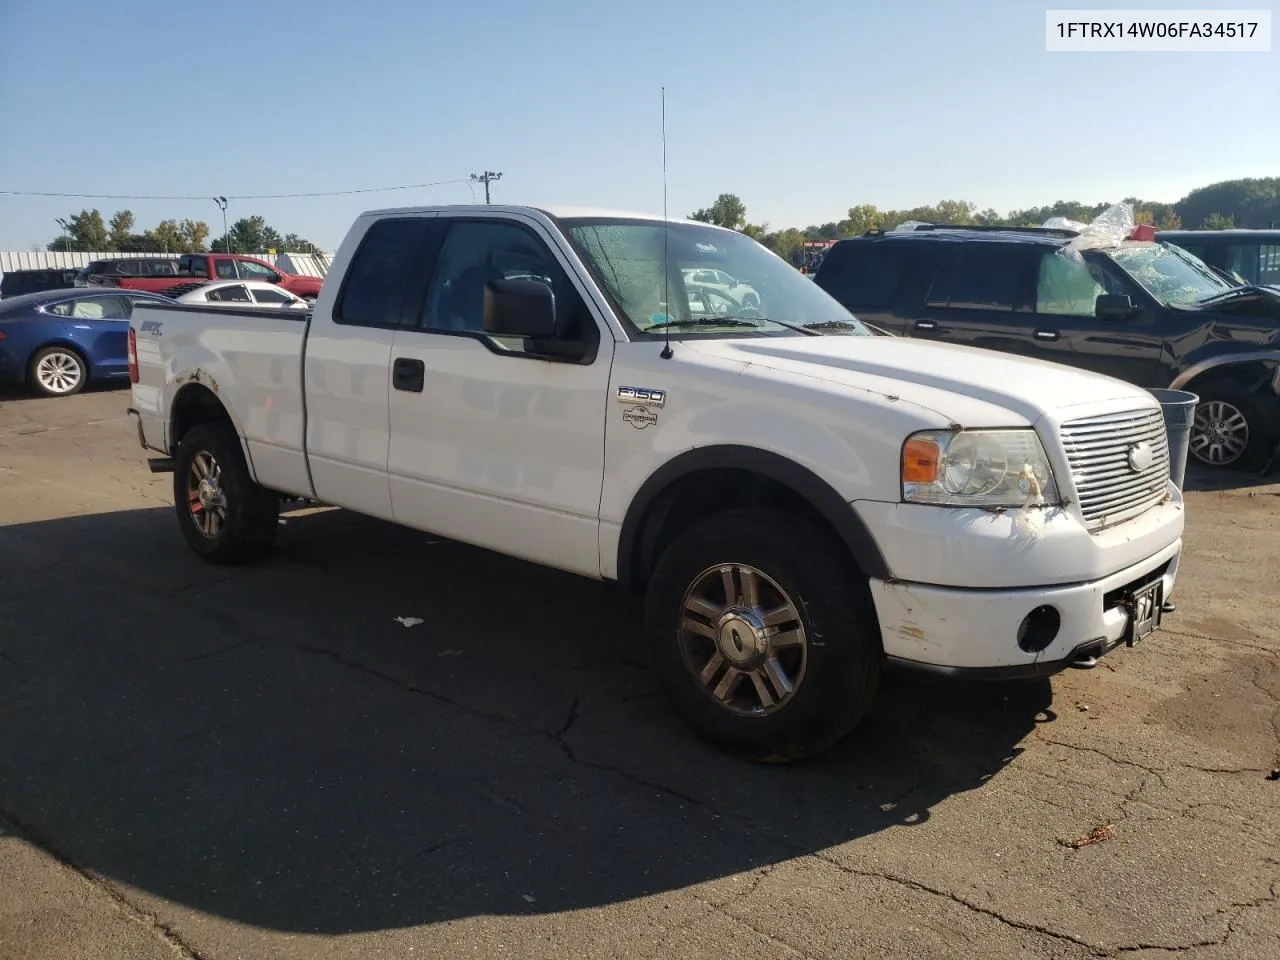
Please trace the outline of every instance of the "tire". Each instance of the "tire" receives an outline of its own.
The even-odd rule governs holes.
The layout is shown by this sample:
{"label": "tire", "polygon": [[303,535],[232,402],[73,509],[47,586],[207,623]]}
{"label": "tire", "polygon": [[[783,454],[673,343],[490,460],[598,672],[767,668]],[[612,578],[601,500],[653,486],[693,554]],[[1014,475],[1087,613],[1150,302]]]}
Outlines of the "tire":
{"label": "tire", "polygon": [[[219,564],[241,563],[266,553],[272,544],[278,527],[279,496],[252,481],[238,438],[230,427],[219,424],[195,426],[182,438],[176,458],[173,475],[175,507],[180,528],[191,549],[204,560]],[[191,496],[201,497],[193,503]]]}
{"label": "tire", "polygon": [[[701,738],[737,756],[763,762],[788,762],[812,755],[842,738],[862,719],[874,701],[883,664],[883,649],[867,583],[828,530],[795,514],[751,510],[717,514],[697,524],[676,539],[658,560],[646,596],[646,625],[659,679],[676,709]],[[725,609],[722,566],[731,567],[735,595],[746,599]],[[743,572],[745,567],[756,574],[755,602],[751,604]],[[780,673],[792,692],[774,680]]]}
{"label": "tire", "polygon": [[40,396],[51,397],[70,396],[80,392],[89,381],[89,367],[82,355],[72,348],[63,346],[52,346],[39,349],[32,358],[29,370],[29,381],[32,391]]}
{"label": "tire", "polygon": [[1248,470],[1260,466],[1274,451],[1280,432],[1280,401],[1268,393],[1251,393],[1240,381],[1232,379],[1215,379],[1188,387],[1201,398],[1196,409],[1190,439],[1190,453],[1197,462],[1212,468]]}

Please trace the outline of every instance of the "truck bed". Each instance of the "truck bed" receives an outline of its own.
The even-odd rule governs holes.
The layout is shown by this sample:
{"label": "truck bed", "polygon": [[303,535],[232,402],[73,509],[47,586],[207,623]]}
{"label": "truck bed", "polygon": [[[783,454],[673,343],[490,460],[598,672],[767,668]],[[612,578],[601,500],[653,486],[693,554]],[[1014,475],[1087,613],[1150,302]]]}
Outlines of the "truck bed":
{"label": "truck bed", "polygon": [[303,447],[305,425],[302,358],[311,314],[294,309],[243,308],[197,305],[137,305],[130,323],[136,337],[138,380],[132,393],[147,447],[171,454],[168,415],[182,390],[202,388],[220,397],[243,440],[249,465],[259,483],[284,492],[306,496],[312,493]]}

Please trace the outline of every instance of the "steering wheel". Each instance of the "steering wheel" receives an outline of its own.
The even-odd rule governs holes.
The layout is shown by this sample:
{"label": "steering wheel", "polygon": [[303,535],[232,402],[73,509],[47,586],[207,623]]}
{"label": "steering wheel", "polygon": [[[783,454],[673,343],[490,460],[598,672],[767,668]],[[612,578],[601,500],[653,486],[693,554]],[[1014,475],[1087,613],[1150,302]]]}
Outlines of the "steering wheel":
{"label": "steering wheel", "polygon": [[748,319],[756,319],[762,316],[757,305],[745,305],[721,290],[703,289],[698,292],[714,317],[740,317]]}

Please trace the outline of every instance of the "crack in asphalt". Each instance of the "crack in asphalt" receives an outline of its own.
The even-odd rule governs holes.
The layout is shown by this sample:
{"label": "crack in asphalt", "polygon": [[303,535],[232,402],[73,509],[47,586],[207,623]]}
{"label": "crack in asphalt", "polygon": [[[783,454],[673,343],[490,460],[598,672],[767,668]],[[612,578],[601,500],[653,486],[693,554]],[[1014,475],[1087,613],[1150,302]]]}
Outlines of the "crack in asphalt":
{"label": "crack in asphalt", "polygon": [[108,897],[123,916],[145,929],[183,960],[209,960],[198,951],[172,926],[130,900],[108,881],[80,866],[54,842],[40,831],[0,805],[0,819],[11,825],[13,833],[40,849],[62,866],[96,890]]}
{"label": "crack in asphalt", "polygon": [[1155,767],[1136,761],[1120,758],[1096,747],[1076,744],[1043,736],[1038,731],[1032,735],[1043,743],[1062,747],[1082,752],[1094,753],[1107,759],[1114,763],[1139,769],[1161,778],[1162,785],[1168,789],[1168,785],[1163,780],[1162,775],[1174,769],[1184,769],[1213,774],[1226,774],[1231,775],[1249,773],[1268,773],[1269,769],[1249,767],[1218,767],[1182,762],[1175,762],[1171,766]]}
{"label": "crack in asphalt", "polygon": [[1206,919],[1231,913],[1221,935],[1212,939],[1196,941],[1188,944],[1169,945],[1165,944],[1138,944],[1115,948],[1101,956],[1112,956],[1125,953],[1146,951],[1155,952],[1180,953],[1192,950],[1226,945],[1236,932],[1236,926],[1244,914],[1249,910],[1276,903],[1280,900],[1277,890],[1280,881],[1272,881],[1267,895],[1248,901],[1233,903],[1219,908]]}

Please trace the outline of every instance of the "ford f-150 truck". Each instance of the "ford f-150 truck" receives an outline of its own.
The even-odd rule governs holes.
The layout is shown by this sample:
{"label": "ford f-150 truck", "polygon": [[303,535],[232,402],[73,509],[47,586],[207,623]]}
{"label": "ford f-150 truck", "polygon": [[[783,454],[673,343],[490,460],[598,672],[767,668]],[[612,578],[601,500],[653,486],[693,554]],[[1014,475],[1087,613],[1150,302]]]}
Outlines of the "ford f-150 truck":
{"label": "ford f-150 truck", "polygon": [[[1168,473],[1169,450],[1160,407],[1148,392],[1108,376],[979,349],[875,335],[811,281],[743,234],[703,224],[627,214],[487,205],[376,211],[360,216],[344,241],[313,312],[138,305],[130,321],[131,410],[154,470],[172,470],[177,522],[194,552],[212,562],[239,562],[270,547],[286,496],[318,501],[644,592],[646,628],[661,679],[680,713],[700,735],[742,756],[790,760],[821,749],[851,729],[870,706],[885,665],[988,678],[1046,676],[1148,637],[1168,611],[1180,554],[1185,506]],[[695,269],[721,269],[759,294],[751,307],[707,288],[685,289],[685,274]]]}

